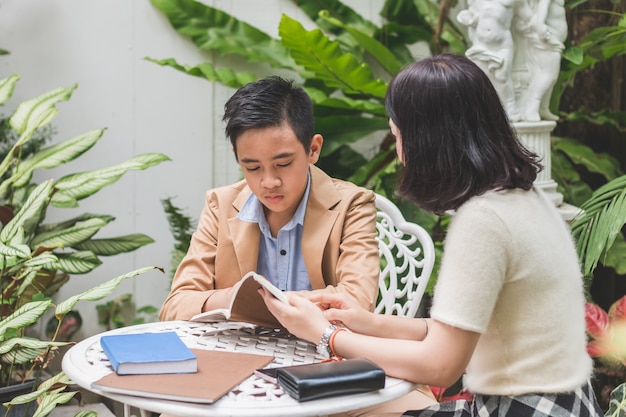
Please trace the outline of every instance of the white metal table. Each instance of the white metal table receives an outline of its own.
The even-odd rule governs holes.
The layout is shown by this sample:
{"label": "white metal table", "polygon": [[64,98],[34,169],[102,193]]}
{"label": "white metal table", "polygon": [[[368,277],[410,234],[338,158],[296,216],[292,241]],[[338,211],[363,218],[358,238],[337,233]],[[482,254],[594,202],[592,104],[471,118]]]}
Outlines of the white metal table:
{"label": "white metal table", "polygon": [[143,417],[149,416],[150,412],[164,413],[182,417],[223,416],[255,417],[272,416],[323,416],[378,404],[403,396],[413,390],[416,384],[387,376],[385,388],[375,392],[348,395],[299,403],[290,397],[277,385],[255,376],[249,377],[212,405],[165,400],[128,395],[116,394],[92,388],[91,383],[114,371],[99,344],[100,337],[105,334],[134,333],[138,332],[175,331],[189,348],[231,351],[275,356],[270,366],[284,366],[319,362],[322,358],[317,355],[314,345],[286,333],[275,333],[261,330],[244,323],[225,322],[215,323],[200,323],[184,321],[150,323],[122,328],[89,337],[69,349],[62,359],[62,370],[80,387],[125,404],[125,416],[129,416],[131,406],[139,408]]}

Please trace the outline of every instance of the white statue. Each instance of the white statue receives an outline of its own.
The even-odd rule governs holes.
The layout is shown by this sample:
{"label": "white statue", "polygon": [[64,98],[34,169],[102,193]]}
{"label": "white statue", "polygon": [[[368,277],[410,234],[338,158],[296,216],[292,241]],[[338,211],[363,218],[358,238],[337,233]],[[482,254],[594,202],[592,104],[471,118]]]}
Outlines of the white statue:
{"label": "white statue", "polygon": [[538,0],[535,9],[534,21],[532,26],[534,30],[527,34],[526,41],[527,46],[525,55],[529,73],[529,83],[524,95],[522,93],[523,103],[523,112],[522,119],[528,121],[551,120],[558,120],[558,117],[551,113],[549,109],[550,98],[559,73],[561,57],[567,35],[567,27],[564,4],[563,0]]}
{"label": "white statue", "polygon": [[468,34],[472,44],[466,53],[469,58],[482,68],[489,77],[498,92],[511,121],[525,121],[554,120],[558,119],[549,110],[550,97],[559,72],[561,55],[567,30],[563,0],[469,0],[468,7],[457,15],[457,20],[468,28]]}

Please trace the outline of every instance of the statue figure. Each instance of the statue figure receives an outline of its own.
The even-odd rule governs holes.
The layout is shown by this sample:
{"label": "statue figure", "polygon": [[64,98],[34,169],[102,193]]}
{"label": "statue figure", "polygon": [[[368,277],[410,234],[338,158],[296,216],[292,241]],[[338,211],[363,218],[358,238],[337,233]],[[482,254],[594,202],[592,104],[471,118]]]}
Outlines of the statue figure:
{"label": "statue figure", "polygon": [[549,101],[559,72],[561,55],[567,30],[563,0],[468,0],[468,7],[457,15],[457,20],[467,28],[472,45],[465,54],[484,70],[494,85],[511,121],[527,121],[554,120],[559,119],[549,111]]}
{"label": "statue figure", "polygon": [[527,34],[526,41],[528,46],[524,55],[528,66],[529,76],[529,82],[523,98],[523,112],[522,119],[528,121],[551,120],[555,121],[559,118],[550,112],[549,104],[553,89],[558,77],[562,52],[564,48],[564,42],[567,36],[567,25],[563,0],[537,0],[533,25],[534,30]]}

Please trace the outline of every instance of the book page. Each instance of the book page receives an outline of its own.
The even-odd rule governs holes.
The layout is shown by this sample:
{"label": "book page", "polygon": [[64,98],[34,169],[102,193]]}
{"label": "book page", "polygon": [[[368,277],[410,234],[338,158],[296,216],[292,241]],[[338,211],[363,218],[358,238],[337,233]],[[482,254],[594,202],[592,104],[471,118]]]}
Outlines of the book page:
{"label": "book page", "polygon": [[253,271],[251,271],[244,276],[235,286],[236,289],[228,309],[217,309],[201,313],[192,317],[190,321],[211,322],[227,320],[251,323],[270,328],[282,328],[282,326],[269,311],[258,290],[262,286],[267,289],[281,301],[288,303],[286,296],[282,291],[269,282],[269,280]]}
{"label": "book page", "polygon": [[268,279],[261,275],[252,272],[248,274],[252,274],[253,278],[279,300],[287,304],[289,304],[285,293],[271,283]]}

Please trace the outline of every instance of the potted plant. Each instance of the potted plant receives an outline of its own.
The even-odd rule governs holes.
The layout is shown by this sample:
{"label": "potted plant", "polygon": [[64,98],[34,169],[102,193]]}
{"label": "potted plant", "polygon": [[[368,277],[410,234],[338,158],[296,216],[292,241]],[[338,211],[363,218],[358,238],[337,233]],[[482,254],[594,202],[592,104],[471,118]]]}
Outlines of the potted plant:
{"label": "potted plant", "polygon": [[[107,296],[125,279],[156,268],[148,267],[127,273],[54,305],[51,297],[69,278],[69,274],[85,274],[101,264],[99,256],[109,256],[135,250],[154,241],[148,236],[137,234],[105,239],[93,239],[96,233],[115,218],[108,215],[86,213],[61,222],[46,223],[47,207],[77,207],[80,200],[115,182],[128,170],[142,170],[169,159],[165,155],[152,153],[136,156],[113,166],[64,176],[57,180],[45,180],[38,184],[31,181],[35,170],[55,168],[75,159],[93,147],[102,136],[104,129],[91,131],[69,140],[23,155],[21,150],[37,130],[51,121],[57,114],[56,103],[69,99],[76,86],[66,88],[58,88],[19,104],[10,119],[10,125],[18,138],[0,163],[0,331],[0,388],[7,388],[17,384],[28,383],[27,393],[3,404],[10,409],[14,406],[37,400],[37,407],[31,406],[36,416],[47,416],[57,404],[69,401],[77,393],[65,391],[71,381],[61,372],[48,379],[44,371],[58,348],[72,342],[58,340],[64,319],[72,310],[78,301],[95,301]],[[50,340],[29,336],[27,329],[51,310],[59,322]],[[0,104],[6,103],[11,96],[19,77],[14,75],[0,81]]]}

